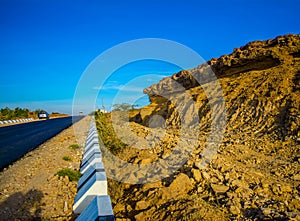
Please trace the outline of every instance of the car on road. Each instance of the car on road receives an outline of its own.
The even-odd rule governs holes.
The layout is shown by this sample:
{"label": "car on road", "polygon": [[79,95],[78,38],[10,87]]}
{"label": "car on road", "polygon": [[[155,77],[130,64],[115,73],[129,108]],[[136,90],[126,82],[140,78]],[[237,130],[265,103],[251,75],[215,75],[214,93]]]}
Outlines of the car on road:
{"label": "car on road", "polygon": [[41,119],[49,119],[49,115],[46,111],[42,111],[38,113],[38,118]]}

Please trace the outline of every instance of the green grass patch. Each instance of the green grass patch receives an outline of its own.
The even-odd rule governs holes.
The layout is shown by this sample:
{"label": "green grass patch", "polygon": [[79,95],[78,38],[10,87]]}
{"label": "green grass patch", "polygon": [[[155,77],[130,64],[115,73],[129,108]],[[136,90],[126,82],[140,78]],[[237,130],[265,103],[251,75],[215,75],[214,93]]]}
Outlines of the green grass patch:
{"label": "green grass patch", "polygon": [[71,158],[68,156],[64,156],[62,159],[66,161],[71,161]]}
{"label": "green grass patch", "polygon": [[98,131],[100,139],[103,141],[104,145],[108,148],[110,152],[116,155],[124,150],[127,146],[126,144],[121,141],[115,133],[110,116],[110,114],[103,114],[99,112],[95,112],[95,118]]}
{"label": "green grass patch", "polygon": [[69,180],[72,181],[78,181],[80,179],[81,175],[82,174],[78,171],[66,168],[67,169],[62,169],[56,173],[56,175],[66,177],[64,176],[68,176]]}
{"label": "green grass patch", "polygon": [[77,144],[73,144],[69,146],[71,149],[79,149],[81,147]]}

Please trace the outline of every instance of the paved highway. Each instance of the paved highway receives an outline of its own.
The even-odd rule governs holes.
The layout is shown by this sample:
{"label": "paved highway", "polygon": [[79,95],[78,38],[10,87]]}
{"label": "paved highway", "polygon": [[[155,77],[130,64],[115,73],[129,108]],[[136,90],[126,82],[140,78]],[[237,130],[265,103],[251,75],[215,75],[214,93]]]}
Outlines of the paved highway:
{"label": "paved highway", "polygon": [[7,166],[11,163],[17,160],[21,157],[26,153],[32,150],[49,139],[79,120],[83,118],[82,116],[77,116],[75,117],[68,117],[37,121],[28,123],[9,126],[0,128],[0,170]]}

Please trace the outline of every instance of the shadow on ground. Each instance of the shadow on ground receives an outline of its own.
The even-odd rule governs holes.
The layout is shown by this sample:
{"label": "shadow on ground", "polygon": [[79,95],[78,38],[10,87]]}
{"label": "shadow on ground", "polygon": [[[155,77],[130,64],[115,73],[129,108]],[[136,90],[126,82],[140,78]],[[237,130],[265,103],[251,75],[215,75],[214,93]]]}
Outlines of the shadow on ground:
{"label": "shadow on ground", "polygon": [[41,212],[41,200],[44,196],[42,192],[38,190],[32,189],[25,194],[25,196],[22,192],[18,192],[8,197],[5,201],[0,204],[0,220],[33,220],[35,221],[42,220],[40,216]]}

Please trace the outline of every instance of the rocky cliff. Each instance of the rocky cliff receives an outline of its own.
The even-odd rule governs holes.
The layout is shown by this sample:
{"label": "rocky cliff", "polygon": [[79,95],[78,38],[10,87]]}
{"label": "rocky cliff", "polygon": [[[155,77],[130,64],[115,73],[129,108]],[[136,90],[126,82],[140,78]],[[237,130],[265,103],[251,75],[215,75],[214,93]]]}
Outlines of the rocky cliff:
{"label": "rocky cliff", "polygon": [[[198,116],[199,130],[198,142],[189,159],[176,171],[168,177],[154,183],[131,185],[110,181],[110,189],[116,217],[120,220],[273,220],[300,220],[300,214],[300,99],[300,35],[287,35],[264,41],[256,41],[236,49],[232,53],[210,61],[191,70],[184,70],[164,79],[143,91],[150,96],[151,104],[137,111],[131,113],[131,129],[138,136],[151,140],[152,149],[137,150],[129,147],[118,155],[123,159],[134,164],[147,164],[169,157],[182,134],[182,118],[187,122],[191,122],[194,116]],[[202,152],[207,143],[207,137],[211,130],[212,108],[218,105],[219,97],[210,99],[204,88],[212,82],[217,81],[221,88],[209,88],[212,95],[222,95],[225,105],[226,124],[221,145],[206,168],[201,167]],[[184,116],[177,113],[176,106],[185,104],[188,100],[190,96],[195,104]],[[153,132],[157,131],[156,138],[160,138],[162,142],[153,142]],[[165,125],[160,125],[155,120],[165,119]],[[145,175],[165,173],[164,169]],[[124,176],[128,177],[137,175],[128,171]],[[197,134],[190,134],[191,140]],[[211,77],[212,71],[217,78]]]}
{"label": "rocky cliff", "polygon": [[237,126],[241,131],[244,128],[249,131],[243,131],[251,134],[261,136],[267,133],[272,135],[281,140],[288,139],[298,139],[300,134],[298,134],[299,130],[300,118],[299,114],[300,106],[299,98],[300,78],[300,35],[286,35],[265,41],[256,41],[235,49],[231,54],[222,56],[217,59],[212,59],[206,63],[194,69],[188,70],[183,70],[170,77],[165,78],[158,83],[147,88],[143,91],[150,97],[151,105],[140,110],[139,123],[143,122],[147,126],[147,120],[151,114],[159,114],[168,120],[172,115],[173,109],[171,103],[166,99],[175,96],[181,96],[182,93],[189,93],[199,106],[199,116],[203,117],[209,115],[209,103],[204,94],[199,82],[203,85],[213,80],[209,74],[211,70],[217,78],[222,89],[226,104],[227,127],[230,131]]}
{"label": "rocky cliff", "polygon": [[300,35],[290,35],[280,36],[274,39],[263,41],[257,41],[251,42],[244,46],[234,49],[233,53],[228,55],[224,55],[219,58],[214,58],[194,69],[188,70],[184,70],[174,74],[173,76],[165,78],[158,83],[153,85],[150,87],[145,89],[144,92],[152,98],[153,94],[164,93],[164,94],[175,93],[177,88],[170,82],[175,81],[182,85],[186,89],[193,88],[199,86],[198,82],[194,79],[194,76],[201,78],[203,84],[211,79],[207,78],[207,68],[208,64],[218,78],[234,76],[238,76],[238,74],[247,73],[253,71],[262,71],[277,67],[284,68],[282,67],[288,68],[295,65],[299,62],[300,56],[299,48],[300,46]]}

